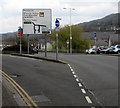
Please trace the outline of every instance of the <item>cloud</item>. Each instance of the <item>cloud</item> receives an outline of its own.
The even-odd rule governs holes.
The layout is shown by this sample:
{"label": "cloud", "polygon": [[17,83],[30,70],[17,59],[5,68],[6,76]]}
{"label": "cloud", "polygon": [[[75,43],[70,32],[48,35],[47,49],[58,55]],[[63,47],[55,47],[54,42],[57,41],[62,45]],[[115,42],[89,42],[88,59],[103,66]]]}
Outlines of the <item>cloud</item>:
{"label": "cloud", "polygon": [[1,19],[1,28],[3,32],[13,32],[17,31],[18,27],[21,26],[21,19],[20,21],[21,17],[17,16],[19,17],[12,17],[4,19]]}
{"label": "cloud", "polygon": [[0,25],[6,25],[0,29],[0,33],[5,32],[16,31],[17,27],[21,25],[22,27],[22,9],[25,8],[51,8],[52,10],[52,24],[54,29],[55,25],[54,23],[56,18],[60,17],[62,18],[61,23],[62,27],[63,26],[70,23],[69,22],[70,14],[69,9],[64,10],[63,8],[65,7],[68,8],[75,8],[74,12],[73,10],[72,13],[72,24],[75,24],[83,22],[88,21],[99,18],[101,18],[112,13],[114,13],[118,12],[118,0],[105,0],[107,1],[101,0],[102,1],[96,0],[74,0],[76,1],[70,0],[20,0],[22,1],[16,0],[0,0],[0,20],[3,22]]}

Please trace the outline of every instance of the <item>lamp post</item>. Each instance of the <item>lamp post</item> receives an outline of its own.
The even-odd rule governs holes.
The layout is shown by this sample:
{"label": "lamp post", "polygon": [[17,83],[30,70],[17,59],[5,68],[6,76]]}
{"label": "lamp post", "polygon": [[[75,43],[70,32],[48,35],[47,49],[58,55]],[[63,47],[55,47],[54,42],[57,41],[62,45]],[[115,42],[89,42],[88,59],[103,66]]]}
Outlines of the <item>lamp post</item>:
{"label": "lamp post", "polygon": [[71,24],[71,11],[76,9],[72,8],[62,8],[65,9],[69,9],[70,11],[70,32],[69,43],[70,49],[70,53],[72,53],[72,37]]}

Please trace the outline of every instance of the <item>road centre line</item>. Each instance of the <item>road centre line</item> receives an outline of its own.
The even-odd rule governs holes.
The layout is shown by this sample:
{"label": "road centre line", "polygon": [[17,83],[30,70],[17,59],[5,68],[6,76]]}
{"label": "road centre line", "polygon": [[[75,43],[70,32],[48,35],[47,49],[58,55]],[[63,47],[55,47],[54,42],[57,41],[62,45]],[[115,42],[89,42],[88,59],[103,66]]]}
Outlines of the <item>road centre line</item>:
{"label": "road centre line", "polygon": [[85,96],[86,99],[88,103],[92,103],[91,99],[87,96]]}
{"label": "road centre line", "polygon": [[76,81],[79,82],[79,79],[77,77]]}
{"label": "road centre line", "polygon": [[74,70],[72,73],[73,74],[75,74]]}
{"label": "road centre line", "polygon": [[74,75],[75,79],[77,76],[78,75]]}
{"label": "road centre line", "polygon": [[83,89],[80,90],[85,94],[86,94],[86,91]]}
{"label": "road centre line", "polygon": [[82,87],[82,84],[80,83],[78,83],[79,87]]}
{"label": "road centre line", "polygon": [[[85,88],[84,90],[83,87],[78,78],[77,77],[77,76],[74,71],[70,65],[69,63],[68,65],[69,67],[73,74],[73,75],[75,78],[77,82],[79,87],[81,87],[81,90],[83,94],[86,94]],[[85,98],[87,101],[87,102],[91,104],[92,102],[89,96],[85,96]],[[96,107],[92,107],[90,108],[94,108]]]}
{"label": "road centre line", "polygon": [[70,67],[70,64],[67,65]]}

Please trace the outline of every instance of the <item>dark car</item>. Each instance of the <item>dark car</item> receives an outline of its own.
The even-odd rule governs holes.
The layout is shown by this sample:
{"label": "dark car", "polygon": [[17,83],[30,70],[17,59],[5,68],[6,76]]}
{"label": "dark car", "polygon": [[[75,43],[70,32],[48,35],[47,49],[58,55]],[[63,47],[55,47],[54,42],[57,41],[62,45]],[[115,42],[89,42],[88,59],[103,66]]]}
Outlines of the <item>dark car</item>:
{"label": "dark car", "polygon": [[35,46],[32,50],[33,53],[38,53],[38,50]]}

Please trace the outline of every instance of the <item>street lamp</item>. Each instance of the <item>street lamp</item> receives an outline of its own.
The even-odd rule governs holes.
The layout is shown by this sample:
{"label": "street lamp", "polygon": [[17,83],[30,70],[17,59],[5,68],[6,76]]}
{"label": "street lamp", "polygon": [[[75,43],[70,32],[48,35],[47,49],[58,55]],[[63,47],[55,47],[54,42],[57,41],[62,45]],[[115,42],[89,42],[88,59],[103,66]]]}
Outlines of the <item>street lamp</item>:
{"label": "street lamp", "polygon": [[69,9],[70,11],[70,35],[69,39],[70,37],[69,42],[70,40],[69,44],[70,48],[70,53],[72,53],[72,38],[71,25],[71,11],[76,9],[72,8],[62,8],[65,9]]}

